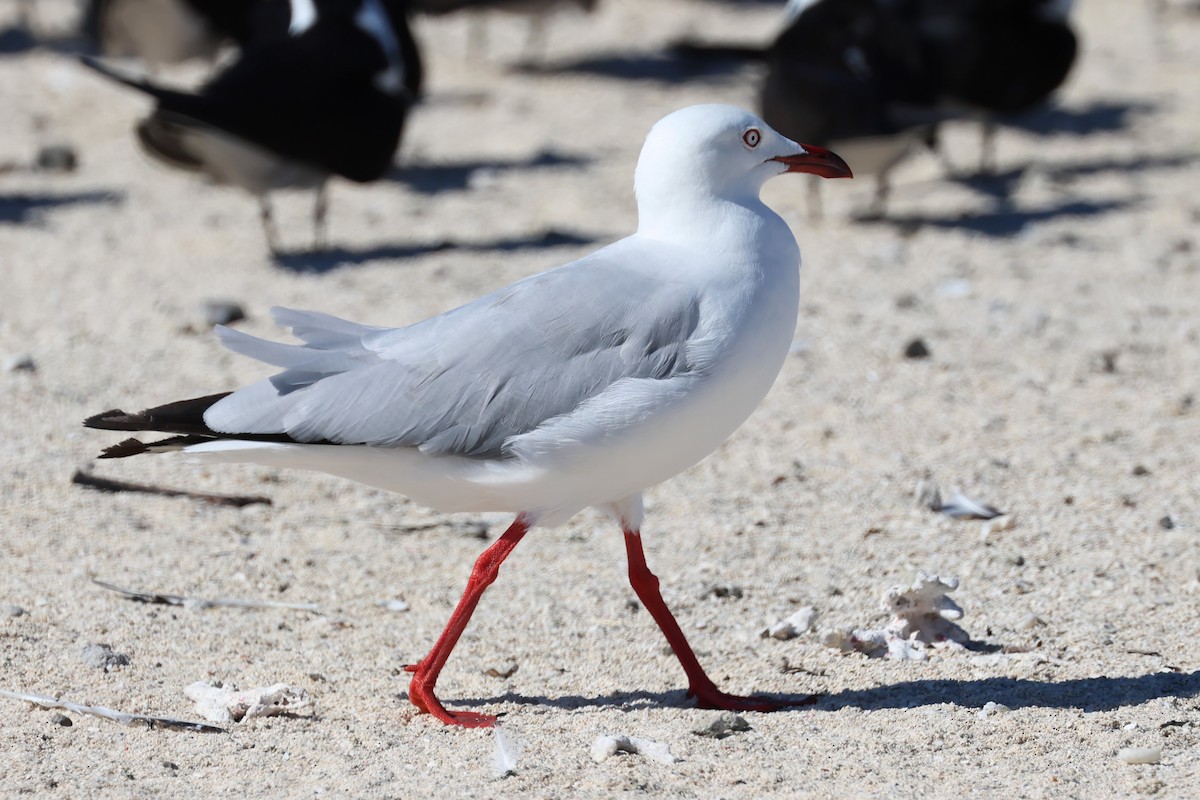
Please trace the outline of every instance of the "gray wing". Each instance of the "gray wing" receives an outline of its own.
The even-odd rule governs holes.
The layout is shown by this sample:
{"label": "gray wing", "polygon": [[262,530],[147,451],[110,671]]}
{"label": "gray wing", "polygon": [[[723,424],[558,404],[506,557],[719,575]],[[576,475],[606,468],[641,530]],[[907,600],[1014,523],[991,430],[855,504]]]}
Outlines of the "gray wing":
{"label": "gray wing", "polygon": [[283,373],[234,393],[211,408],[205,418],[210,427],[228,433],[285,433],[298,440],[417,447],[426,452],[474,457],[500,457],[506,441],[536,428],[545,421],[570,412],[617,381],[627,378],[666,379],[705,370],[704,348],[694,348],[701,309],[695,290],[622,262],[623,241],[565,267],[525,279],[470,304],[406,328],[390,329],[363,326],[310,312],[279,310],[275,316],[305,342],[299,346],[270,342],[226,329],[219,334],[226,345],[238,352],[284,368]]}

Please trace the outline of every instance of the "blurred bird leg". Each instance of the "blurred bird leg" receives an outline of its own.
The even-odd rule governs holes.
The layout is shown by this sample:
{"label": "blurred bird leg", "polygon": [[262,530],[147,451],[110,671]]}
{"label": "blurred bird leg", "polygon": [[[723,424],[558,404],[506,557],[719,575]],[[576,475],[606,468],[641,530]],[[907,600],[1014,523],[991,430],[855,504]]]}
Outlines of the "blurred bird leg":
{"label": "blurred bird leg", "polygon": [[317,188],[316,193],[313,216],[314,242],[314,250],[320,251],[325,249],[328,245],[328,198],[327,181],[323,181]]}
{"label": "blurred bird leg", "polygon": [[820,183],[815,180],[810,180],[808,190],[808,197],[807,201],[808,217],[811,222],[818,222],[824,217]]}
{"label": "blurred bird leg", "polygon": [[260,208],[260,217],[269,251],[274,255],[279,251],[277,231],[276,230],[272,213],[272,209],[268,195],[265,193],[259,196]]}
{"label": "blurred bird leg", "polygon": [[996,143],[997,123],[990,117],[985,117],[981,122],[981,149],[979,171],[980,175],[994,175],[997,169]]}

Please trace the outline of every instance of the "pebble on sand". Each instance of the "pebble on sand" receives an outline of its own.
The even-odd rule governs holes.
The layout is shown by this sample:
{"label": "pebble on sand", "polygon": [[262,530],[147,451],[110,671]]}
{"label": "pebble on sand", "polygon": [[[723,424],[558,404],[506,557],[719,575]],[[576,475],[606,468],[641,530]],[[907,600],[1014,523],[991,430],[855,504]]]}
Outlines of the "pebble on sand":
{"label": "pebble on sand", "polygon": [[236,322],[246,319],[246,314],[242,306],[235,301],[219,299],[206,299],[201,306],[201,313],[204,324],[210,328],[216,325],[230,325]]}
{"label": "pebble on sand", "polygon": [[385,600],[381,600],[376,603],[377,606],[391,612],[405,612],[410,610],[410,604],[406,601],[402,599],[389,599]]}
{"label": "pebble on sand", "polygon": [[52,144],[41,147],[36,157],[36,164],[39,170],[53,172],[74,172],[78,166],[78,157],[74,148],[67,144]]}
{"label": "pebble on sand", "polygon": [[21,371],[32,372],[37,370],[36,363],[31,355],[27,354],[19,354],[5,357],[2,363],[3,372],[10,373]]}
{"label": "pebble on sand", "polygon": [[115,652],[110,645],[102,643],[89,643],[83,647],[81,655],[83,661],[86,665],[107,671],[130,664],[130,659],[126,654]]}
{"label": "pebble on sand", "polygon": [[749,723],[741,716],[731,711],[724,711],[705,724],[693,729],[692,733],[701,737],[719,739],[727,738],[737,732],[743,732],[751,729]]}
{"label": "pebble on sand", "polygon": [[1162,752],[1160,747],[1148,747],[1146,748],[1124,748],[1119,751],[1117,755],[1118,759],[1123,762],[1129,764],[1157,764],[1161,759]]}
{"label": "pebble on sand", "polygon": [[915,338],[908,342],[903,353],[905,358],[912,359],[923,359],[928,358],[931,354],[927,344],[921,338]]}

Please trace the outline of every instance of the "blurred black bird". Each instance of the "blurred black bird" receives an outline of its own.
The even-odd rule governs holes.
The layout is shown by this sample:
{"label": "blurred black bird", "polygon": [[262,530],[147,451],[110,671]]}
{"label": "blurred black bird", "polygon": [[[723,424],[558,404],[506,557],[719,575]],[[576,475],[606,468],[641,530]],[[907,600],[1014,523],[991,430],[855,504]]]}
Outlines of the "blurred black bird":
{"label": "blurred black bird", "polygon": [[981,170],[990,169],[994,159],[994,117],[1038,107],[1065,79],[1076,57],[1077,41],[1067,19],[1072,0],[794,0],[789,4],[790,22],[765,53],[766,71],[761,96],[762,117],[790,138],[836,148],[860,175],[874,174],[879,182],[871,215],[884,213],[890,171],[919,143],[936,147],[938,123],[952,118],[977,115],[985,120]]}
{"label": "blurred black bird", "polygon": [[858,175],[875,175],[878,187],[871,215],[883,214],[888,192],[888,174],[913,147],[929,137],[935,123],[946,116],[938,107],[937,85],[929,77],[918,35],[888,0],[819,0],[789,4],[792,19],[765,53],[766,71],[761,94],[762,118],[775,129],[792,139],[837,148]]}
{"label": "blurred black bird", "polygon": [[97,42],[102,54],[112,57],[132,57],[142,59],[151,69],[192,59],[214,59],[225,44],[241,46],[273,36],[286,35],[290,17],[289,0],[89,0],[84,11],[83,32]]}
{"label": "blurred black bird", "polygon": [[994,168],[995,117],[1025,112],[1041,105],[1065,81],[1076,59],[1079,44],[1068,19],[1073,0],[900,0],[905,14],[919,39],[926,72],[937,81],[938,100],[942,107],[957,112],[965,112],[982,117],[984,133],[980,169],[985,172]]}
{"label": "blurred black bird", "polygon": [[[414,13],[437,16],[463,11],[481,12],[494,11],[522,15],[528,19],[528,32],[522,56],[528,61],[536,54],[541,54],[545,52],[546,21],[551,14],[561,8],[573,6],[589,14],[595,10],[598,0],[409,0],[409,8]],[[469,50],[473,57],[486,53],[487,44],[483,18],[479,13],[474,13],[471,22]]]}
{"label": "blurred black bird", "polygon": [[378,0],[292,0],[286,34],[248,43],[233,62],[194,93],[166,89],[142,78],[124,75],[94,60],[85,58],[85,63],[110,78],[148,94],[157,101],[155,111],[135,128],[139,141],[149,154],[168,165],[205,174],[216,182],[241,187],[259,199],[267,242],[273,252],[278,249],[268,193],[283,188],[313,188],[318,192],[314,212],[314,237],[317,248],[325,245],[326,180],[334,174],[362,184],[380,178],[391,165],[409,109],[419,93],[422,73],[417,47],[403,14],[389,15]]}

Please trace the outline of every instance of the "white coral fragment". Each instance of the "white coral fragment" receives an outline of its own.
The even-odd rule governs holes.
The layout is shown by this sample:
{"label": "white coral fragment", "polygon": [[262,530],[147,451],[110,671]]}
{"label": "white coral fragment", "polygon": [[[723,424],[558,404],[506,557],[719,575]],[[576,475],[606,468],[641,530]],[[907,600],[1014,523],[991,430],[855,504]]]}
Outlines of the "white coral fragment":
{"label": "white coral fragment", "polygon": [[759,631],[759,636],[763,638],[768,637],[783,640],[788,640],[808,632],[814,628],[817,617],[817,612],[813,606],[804,606],[785,619],[777,621]]}
{"label": "white coral fragment", "polygon": [[665,764],[672,764],[681,760],[673,754],[667,744],[648,739],[620,734],[613,735],[601,735],[595,741],[591,750],[591,757],[597,762],[601,762],[618,752],[625,752],[642,755]]}
{"label": "white coral fragment", "polygon": [[963,617],[963,610],[946,594],[959,586],[957,579],[919,573],[911,587],[894,586],[885,593],[881,603],[882,608],[893,615],[887,626],[880,629],[855,629],[852,633],[832,632],[825,635],[825,645],[847,652],[861,652],[871,657],[882,657],[898,660],[924,660],[929,648],[946,647],[960,649],[970,640],[967,632],[953,621]]}
{"label": "white coral fragment", "polygon": [[236,686],[199,681],[185,688],[186,695],[195,702],[197,713],[214,722],[238,722],[257,717],[273,716],[294,711],[308,707],[311,703],[310,695],[303,689],[280,683],[266,687],[239,691]]}
{"label": "white coral fragment", "polygon": [[982,719],[1001,714],[1007,713],[1011,710],[1009,706],[992,701],[988,701],[978,713],[978,717]]}
{"label": "white coral fragment", "polygon": [[985,540],[994,533],[1009,530],[1014,527],[1015,519],[1013,514],[1004,514],[985,521],[981,526],[981,538]]}

